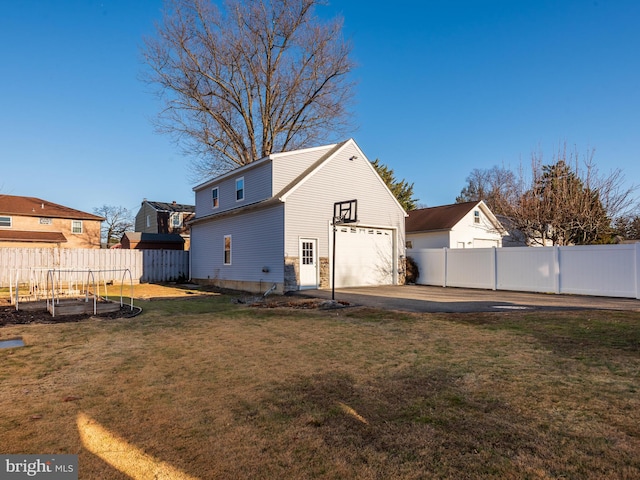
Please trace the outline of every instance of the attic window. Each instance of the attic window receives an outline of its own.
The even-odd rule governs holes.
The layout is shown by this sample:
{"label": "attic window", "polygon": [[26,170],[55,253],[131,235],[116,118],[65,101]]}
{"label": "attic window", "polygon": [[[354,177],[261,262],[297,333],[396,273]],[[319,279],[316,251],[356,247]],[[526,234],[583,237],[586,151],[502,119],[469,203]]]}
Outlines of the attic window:
{"label": "attic window", "polygon": [[480,212],[477,210],[475,210],[474,213],[474,222],[475,224],[479,224],[480,222]]}
{"label": "attic window", "polygon": [[12,226],[12,217],[8,216],[0,216],[0,227],[4,227],[11,228]]}
{"label": "attic window", "polygon": [[180,213],[176,212],[171,214],[171,224],[173,228],[180,228],[182,225]]}

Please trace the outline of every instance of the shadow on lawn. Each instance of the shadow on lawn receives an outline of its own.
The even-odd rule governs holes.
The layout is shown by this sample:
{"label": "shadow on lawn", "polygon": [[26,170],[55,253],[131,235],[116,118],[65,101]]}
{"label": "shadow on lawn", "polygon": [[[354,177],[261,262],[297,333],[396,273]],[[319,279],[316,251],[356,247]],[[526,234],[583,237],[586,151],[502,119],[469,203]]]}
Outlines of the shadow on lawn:
{"label": "shadow on lawn", "polygon": [[[236,412],[239,419],[266,431],[279,431],[296,446],[287,455],[298,455],[301,462],[316,449],[318,436],[326,452],[320,452],[321,459],[341,458],[354,469],[356,476],[359,468],[373,468],[381,478],[425,473],[450,478],[484,478],[488,475],[503,478],[524,478],[531,475],[566,475],[586,478],[595,473],[604,476],[611,472],[591,457],[606,454],[606,439],[598,438],[585,439],[567,433],[563,425],[542,425],[537,413],[527,414],[483,390],[469,387],[468,379],[442,369],[430,370],[412,367],[368,384],[360,384],[348,375],[337,373],[320,374],[275,386],[267,397],[255,404],[244,403]],[[280,445],[267,454],[278,456]]]}

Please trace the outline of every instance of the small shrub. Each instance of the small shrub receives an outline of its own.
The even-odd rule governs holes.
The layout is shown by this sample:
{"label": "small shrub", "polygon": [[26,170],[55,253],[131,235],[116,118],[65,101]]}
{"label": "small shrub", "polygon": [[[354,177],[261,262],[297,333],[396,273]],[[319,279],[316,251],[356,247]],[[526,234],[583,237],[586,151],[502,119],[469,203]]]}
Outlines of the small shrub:
{"label": "small shrub", "polygon": [[417,264],[413,258],[407,255],[406,262],[406,283],[411,283],[416,284],[419,276],[419,268]]}

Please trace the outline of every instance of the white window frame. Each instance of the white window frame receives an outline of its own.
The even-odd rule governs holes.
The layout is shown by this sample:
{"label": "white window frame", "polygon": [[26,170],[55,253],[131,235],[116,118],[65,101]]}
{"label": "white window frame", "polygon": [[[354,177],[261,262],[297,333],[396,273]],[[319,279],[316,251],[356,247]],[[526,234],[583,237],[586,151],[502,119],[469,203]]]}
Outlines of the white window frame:
{"label": "white window frame", "polygon": [[[212,208],[215,209],[219,208],[220,203],[219,190],[219,186],[218,188],[217,186],[212,188],[211,198],[212,200]],[[214,194],[215,191],[215,196]]]}
{"label": "white window frame", "polygon": [[0,224],[0,228],[12,228],[12,217],[10,216],[0,216],[0,219],[4,219],[3,222],[4,223],[8,223],[8,225],[4,224]]}
{"label": "white window frame", "polygon": [[[235,180],[235,190],[236,194],[235,194],[237,202],[242,201],[246,198],[245,191],[245,186],[244,177],[240,177]],[[242,194],[242,198],[238,198],[238,195],[241,190]],[[238,188],[239,183],[241,183],[242,187],[242,189]]]}
{"label": "white window frame", "polygon": [[[232,265],[232,235],[224,235],[223,246],[223,261],[224,265]],[[228,250],[227,247],[227,238],[228,240]],[[227,259],[227,255],[228,253],[228,257]]]}
{"label": "white window frame", "polygon": [[[172,229],[173,228],[181,228],[182,226],[182,221],[181,216],[179,212],[172,212],[170,220]],[[176,219],[177,217],[177,225],[175,219]]]}
{"label": "white window frame", "polygon": [[[83,221],[81,220],[72,220],[71,223],[71,233],[74,234],[82,234],[83,232]],[[77,227],[79,227],[79,231],[75,231]]]}
{"label": "white window frame", "polygon": [[480,211],[478,210],[474,210],[474,224],[480,224]]}
{"label": "white window frame", "polygon": [[146,227],[149,228],[151,227],[151,219],[150,215],[146,215]]}

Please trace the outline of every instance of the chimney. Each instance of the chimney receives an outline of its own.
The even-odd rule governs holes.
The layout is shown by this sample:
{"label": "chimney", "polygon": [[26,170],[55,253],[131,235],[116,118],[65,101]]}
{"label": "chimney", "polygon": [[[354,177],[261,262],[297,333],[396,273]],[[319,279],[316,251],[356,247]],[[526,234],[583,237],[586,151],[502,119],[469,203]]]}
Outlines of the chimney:
{"label": "chimney", "polygon": [[176,201],[174,199],[172,202],[173,207],[174,206],[176,205]]}

